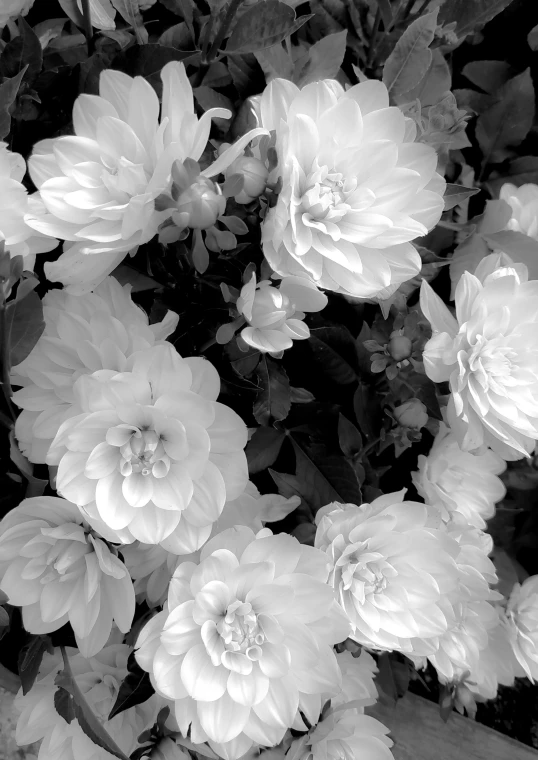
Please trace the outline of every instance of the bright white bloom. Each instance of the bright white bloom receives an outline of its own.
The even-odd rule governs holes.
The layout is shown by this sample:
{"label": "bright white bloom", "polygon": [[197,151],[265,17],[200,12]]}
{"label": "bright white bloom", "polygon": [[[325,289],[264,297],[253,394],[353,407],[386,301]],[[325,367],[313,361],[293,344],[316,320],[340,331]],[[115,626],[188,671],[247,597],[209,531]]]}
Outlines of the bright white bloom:
{"label": "bright white bloom", "polygon": [[444,207],[443,196],[446,182],[436,173],[437,155],[432,147],[414,142],[417,126],[396,107],[389,107],[389,97],[385,84],[374,80],[360,83],[345,91],[337,81],[325,80],[308,84],[302,90],[287,80],[275,79],[265,89],[258,105],[260,123],[269,130],[276,130],[277,167],[270,177],[270,182],[282,177],[282,186],[276,206],[270,209],[262,225],[263,250],[268,262],[279,275],[308,275],[319,287],[362,298],[371,298],[390,288],[389,295],[402,283],[416,275],[421,270],[421,258],[410,241],[425,234],[438,222]]}
{"label": "bright white bloom", "polygon": [[347,650],[337,655],[337,661],[342,673],[342,690],[340,694],[331,700],[332,706],[340,706],[354,701],[355,708],[359,708],[358,701],[361,708],[375,704],[378,697],[378,691],[374,681],[378,670],[375,660],[366,650],[362,649],[359,656],[355,657]]}
{"label": "bright white bloom", "polygon": [[354,627],[351,638],[364,645],[380,649],[417,652],[416,640],[439,636],[448,630],[450,622],[443,610],[443,598],[457,587],[458,571],[455,559],[459,551],[457,542],[443,531],[428,527],[432,517],[428,506],[404,500],[405,489],[397,493],[387,494],[359,507],[352,504],[331,504],[318,511],[315,546],[327,553],[332,565],[329,581],[336,591],[338,599]]}
{"label": "bright white bloom", "polygon": [[[54,695],[57,690],[53,680],[64,667],[60,650],[56,649],[53,655],[46,653],[43,658],[36,681],[29,693],[23,696],[21,689],[15,699],[15,707],[19,714],[16,730],[16,741],[20,746],[42,740],[37,760],[111,760],[112,755],[94,743],[83,732],[75,718],[68,724],[57,712],[54,705]],[[66,648],[70,664],[78,685],[95,715],[102,721],[108,733],[124,753],[128,755],[139,746],[137,739],[140,734],[154,724],[158,712],[163,702],[155,694],[143,703],[122,712],[111,720],[106,720],[117,698],[121,683],[127,674],[127,659],[132,650],[124,644],[111,644],[93,657],[86,659],[74,649]]]}
{"label": "bright white bloom", "polygon": [[0,9],[0,30],[7,24],[10,19],[14,19],[19,15],[26,15],[33,5],[35,0],[3,0]]}
{"label": "bright white bloom", "polygon": [[264,353],[276,354],[291,347],[293,340],[309,339],[310,333],[308,326],[302,321],[306,312],[319,312],[327,305],[327,297],[309,280],[303,277],[284,277],[278,289],[269,279],[256,284],[256,276],[253,272],[250,282],[243,286],[236,305],[238,310],[247,320],[250,325],[241,331],[241,336],[247,344]]}
{"label": "bright white bloom", "polygon": [[518,662],[532,682],[538,678],[538,575],[528,577],[522,584],[515,584],[506,608],[507,620],[511,645]]}
{"label": "bright white bloom", "polygon": [[149,326],[147,316],[130,298],[130,285],[122,287],[115,278],[109,277],[92,292],[79,296],[72,296],[64,290],[51,290],[43,299],[45,331],[27,358],[12,370],[12,385],[24,386],[13,395],[14,402],[23,409],[16,422],[15,432],[21,449],[31,462],[44,463],[50,445],[60,426],[70,416],[74,401],[73,384],[81,375],[104,369],[120,372],[125,370],[128,358],[136,351],[148,348],[165,339],[175,328],[179,316],[169,311],[162,322]]}
{"label": "bright white bloom", "polygon": [[[33,270],[35,262],[35,255],[52,250],[58,245],[58,241],[54,238],[36,231],[27,224],[25,218],[27,214],[38,216],[45,212],[37,194],[29,196],[26,189],[22,183],[26,170],[26,165],[22,156],[9,150],[6,142],[0,142],[0,241],[4,241],[7,250],[12,257],[19,255],[23,256],[23,265],[25,270]],[[3,13],[3,7],[0,11],[0,29],[5,25],[2,23]],[[18,15],[17,10],[14,15]]]}
{"label": "bright white bloom", "polygon": [[[132,78],[119,71],[107,70],[101,74],[99,96],[83,94],[77,98],[73,111],[74,136],[63,136],[38,143],[29,162],[30,173],[49,213],[46,217],[30,221],[34,228],[72,242],[58,261],[45,267],[48,278],[68,285],[73,292],[86,292],[96,285],[119,264],[126,254],[154,237],[160,224],[171,215],[170,210],[156,211],[155,199],[170,189],[172,164],[188,159],[198,160],[207,146],[212,117],[230,117],[230,111],[220,108],[210,109],[198,120],[195,112],[192,89],[182,63],[170,62],[162,69],[163,92],[162,109],[154,88],[141,76]],[[201,173],[205,176],[213,176],[221,172],[240,154],[247,143],[263,130],[255,130],[239,140],[210,167]]]}
{"label": "bright white bloom", "polygon": [[537,240],[538,240],[538,185],[532,184],[524,184],[518,187],[510,183],[505,183],[501,188],[499,195],[500,199],[508,203],[512,210],[512,216],[507,225],[507,229],[521,232]]}
{"label": "bright white bloom", "polygon": [[452,520],[466,523],[481,529],[486,528],[486,521],[494,515],[496,503],[504,497],[506,490],[498,475],[506,469],[506,461],[490,449],[485,449],[481,454],[475,454],[461,450],[456,435],[442,422],[428,456],[420,455],[418,459],[418,471],[411,474],[413,482],[418,492],[425,502],[440,509],[445,522]]}
{"label": "bright white bloom", "polygon": [[320,722],[306,735],[294,741],[291,746],[288,755],[296,760],[394,760],[390,747],[394,744],[387,736],[389,729],[375,719],[360,713],[355,708],[347,709],[343,706],[334,710],[330,709]]}
{"label": "bright white bloom", "polygon": [[238,526],[215,536],[202,549],[199,563],[184,562],[178,567],[170,584],[167,605],[143,629],[138,640],[136,657],[141,667],[148,671],[158,693],[174,701],[175,717],[182,733],[186,735],[190,724],[190,739],[197,744],[207,740],[213,749],[228,760],[235,760],[249,750],[254,743],[272,747],[281,741],[288,727],[293,725],[299,709],[310,715],[312,701],[319,707],[320,694],[338,695],[341,685],[341,675],[332,646],[348,637],[350,627],[327,582],[329,563],[323,553],[286,534],[273,535],[266,529],[255,534],[248,528]]}
{"label": "bright white bloom", "polygon": [[451,393],[447,411],[448,421],[464,451],[474,451],[486,444],[506,460],[514,460],[531,454],[538,436],[538,281],[527,281],[527,268],[523,265],[496,267],[500,256],[492,254],[481,261],[474,275],[464,272],[456,288],[456,318],[424,279],[421,286],[420,302],[422,310],[431,323],[433,334],[425,346],[423,356],[426,373],[435,382],[449,381]]}
{"label": "bright white bloom", "polygon": [[212,523],[220,516],[226,499],[236,498],[245,488],[248,478],[246,457],[243,450],[247,440],[247,428],[235,411],[216,401],[220,391],[220,379],[214,367],[203,358],[182,359],[169,343],[134,353],[128,361],[128,371],[121,373],[105,370],[79,377],[73,386],[74,402],[70,417],[61,426],[47,456],[47,463],[58,465],[56,484],[58,492],[81,507],[90,524],[96,519],[115,532],[120,542],[160,543],[169,551],[186,555],[199,548],[210,535]]}
{"label": "bright white bloom", "polygon": [[506,616],[504,610],[496,605],[497,624],[488,631],[488,642],[486,647],[480,651],[477,664],[470,673],[466,683],[470,691],[476,694],[483,699],[493,699],[497,696],[498,685],[513,686],[516,676],[524,676],[524,671],[517,661],[510,643],[510,627],[506,622]]}
{"label": "bright white bloom", "polygon": [[109,638],[113,621],[124,634],[130,630],[135,608],[135,597],[130,575],[124,564],[111,550],[104,541],[91,533],[88,525],[84,523],[76,506],[63,499],[45,496],[27,499],[6,515],[0,523],[0,589],[7,594],[9,603],[21,607],[24,628],[34,634],[51,633],[70,621],[80,650],[84,656],[91,657],[101,650]]}

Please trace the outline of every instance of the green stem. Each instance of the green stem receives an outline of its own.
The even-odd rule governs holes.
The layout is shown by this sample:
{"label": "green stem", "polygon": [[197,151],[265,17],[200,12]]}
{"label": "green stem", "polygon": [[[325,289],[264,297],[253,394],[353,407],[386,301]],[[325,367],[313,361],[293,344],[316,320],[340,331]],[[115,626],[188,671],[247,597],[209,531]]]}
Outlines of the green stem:
{"label": "green stem", "polygon": [[82,6],[82,12],[84,20],[84,32],[86,39],[87,43],[88,55],[90,56],[93,54],[94,50],[93,29],[91,19],[90,0],[81,0]]}

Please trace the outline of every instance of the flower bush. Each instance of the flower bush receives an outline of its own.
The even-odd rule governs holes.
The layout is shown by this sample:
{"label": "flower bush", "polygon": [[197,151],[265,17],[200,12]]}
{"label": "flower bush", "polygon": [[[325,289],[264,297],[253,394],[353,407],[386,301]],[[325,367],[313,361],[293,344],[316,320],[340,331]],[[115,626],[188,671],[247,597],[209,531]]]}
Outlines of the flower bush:
{"label": "flower bush", "polygon": [[[0,11],[0,448],[0,683],[18,681],[16,740],[21,746],[39,741],[38,760],[391,760],[393,740],[376,703],[427,690],[445,720],[453,709],[487,722],[506,698],[522,700],[538,676],[538,530],[534,512],[538,487],[538,241],[533,72],[536,29],[529,28],[527,54],[517,27],[517,54],[495,41],[508,60],[475,61],[480,46],[461,44],[479,28],[489,46],[497,30],[522,16],[515,7],[489,25],[503,4],[372,0],[327,15],[317,3],[233,1],[221,7],[198,0],[60,2],[54,19],[46,3],[7,1]],[[478,704],[499,699],[489,712]]]}

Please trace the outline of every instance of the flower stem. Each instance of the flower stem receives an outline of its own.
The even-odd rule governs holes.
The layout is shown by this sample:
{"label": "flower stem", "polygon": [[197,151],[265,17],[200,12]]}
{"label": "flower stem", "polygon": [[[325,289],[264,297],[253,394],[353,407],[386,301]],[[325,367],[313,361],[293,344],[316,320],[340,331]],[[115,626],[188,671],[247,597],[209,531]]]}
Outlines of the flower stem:
{"label": "flower stem", "polygon": [[93,29],[91,19],[90,0],[81,0],[82,6],[82,12],[84,20],[84,33],[86,38],[87,44],[88,55],[90,56],[93,54],[94,50]]}

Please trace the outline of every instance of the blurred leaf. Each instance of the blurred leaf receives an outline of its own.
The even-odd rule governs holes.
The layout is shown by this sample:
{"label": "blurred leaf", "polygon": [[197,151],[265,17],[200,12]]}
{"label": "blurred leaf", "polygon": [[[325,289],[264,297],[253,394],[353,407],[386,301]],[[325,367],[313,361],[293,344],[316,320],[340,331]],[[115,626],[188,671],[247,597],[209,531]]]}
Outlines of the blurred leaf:
{"label": "blurred leaf", "polygon": [[24,298],[9,302],[6,307],[6,325],[9,344],[11,366],[16,366],[27,357],[44,331],[45,326],[42,303],[36,292],[31,290]]}
{"label": "blurred leaf", "polygon": [[133,27],[135,32],[136,37],[139,44],[146,44],[149,38],[148,33],[144,26],[142,17],[139,8],[138,0],[111,0],[113,6],[117,10],[127,23]]}
{"label": "blurred leaf", "polygon": [[305,15],[297,19],[294,10],[287,4],[278,0],[260,0],[250,7],[240,16],[226,45],[226,53],[240,53],[257,52],[283,41],[307,22],[312,15]]}
{"label": "blurred leaf", "polygon": [[252,94],[252,83],[255,81],[257,68],[256,59],[253,54],[247,54],[243,55],[227,55],[228,69],[232,78],[234,86],[241,97],[245,97],[249,94]]}
{"label": "blurred leaf", "polygon": [[507,62],[499,60],[493,60],[491,61],[473,61],[469,63],[463,68],[462,72],[465,77],[488,94],[493,94],[505,84],[510,78],[512,68]]}
{"label": "blurred leaf", "polygon": [[297,496],[303,500],[313,509],[305,497],[302,491],[302,487],[300,482],[296,476],[285,473],[280,473],[269,468],[268,471],[277,487],[278,493],[285,498],[290,498],[293,496]]}
{"label": "blurred leaf", "polygon": [[217,61],[212,63],[204,77],[202,84],[211,87],[225,87],[232,83],[232,78],[227,66],[222,61]]}
{"label": "blurred leaf", "polygon": [[521,74],[508,81],[498,92],[499,101],[479,116],[476,128],[476,136],[484,156],[484,164],[501,161],[506,157],[505,147],[519,145],[527,135],[532,125],[535,111],[535,98],[533,85],[529,68]]}
{"label": "blurred leaf", "polygon": [[400,38],[385,63],[383,73],[383,81],[393,99],[402,95],[418,85],[426,74],[432,62],[432,53],[429,48],[434,36],[437,20],[437,9],[433,12],[425,15],[412,22]]}
{"label": "blurred leaf", "polygon": [[482,113],[491,107],[494,103],[498,101],[496,97],[470,89],[456,89],[452,92],[456,98],[458,107],[477,114]]}
{"label": "blurred leaf", "polygon": [[160,75],[163,67],[170,61],[186,61],[195,54],[191,51],[183,51],[170,47],[152,43],[144,45],[136,45],[124,51],[114,59],[114,68],[118,68],[131,76],[144,76],[154,87],[159,94],[162,90],[162,82]]}
{"label": "blurred leaf", "polygon": [[381,409],[378,398],[373,388],[365,383],[360,381],[353,400],[355,414],[361,431],[363,435],[369,443],[373,442],[376,438],[381,425]]}
{"label": "blurred leaf", "polygon": [[194,50],[194,43],[187,25],[184,21],[181,22],[170,27],[159,37],[158,44],[182,50]]}
{"label": "blurred leaf", "polygon": [[461,39],[476,29],[476,27],[484,25],[510,4],[513,0],[445,0],[441,7],[439,17],[439,24],[447,25],[452,23],[456,23],[455,34]]}
{"label": "blurred leaf", "polygon": [[260,426],[254,433],[247,444],[245,451],[250,475],[264,470],[269,467],[274,463],[278,456],[284,440],[286,436],[284,432],[271,427],[266,427]]}
{"label": "blurred leaf", "polygon": [[343,456],[330,453],[323,444],[308,441],[304,436],[300,436],[290,433],[290,438],[293,445],[296,457],[296,475],[302,492],[309,504],[316,510],[331,502],[361,504],[362,500],[360,485],[353,469]]}
{"label": "blurred leaf", "polygon": [[470,188],[454,184],[447,183],[444,196],[444,203],[445,201],[444,210],[446,211],[451,209],[458,205],[468,198],[480,192],[480,188]]}
{"label": "blurred leaf", "polygon": [[418,98],[422,107],[424,107],[438,103],[446,92],[450,91],[452,79],[449,67],[444,57],[439,49],[432,50],[432,60],[425,75],[417,85],[402,95],[394,98],[396,103],[401,104],[405,102],[410,102]]}
{"label": "blurred leaf", "polygon": [[76,718],[73,699],[69,692],[62,688],[58,688],[54,694],[54,706],[58,714],[69,724]]}
{"label": "blurred leaf", "polygon": [[77,4],[76,0],[58,0],[59,4],[62,8],[71,21],[77,26],[82,29],[84,28],[84,18]]}
{"label": "blurred leaf", "polygon": [[42,659],[46,651],[53,652],[50,637],[47,635],[37,635],[32,637],[31,641],[27,644],[19,651],[18,660],[18,670],[24,696],[28,693],[32,687],[38,674]]}
{"label": "blurred leaf", "polygon": [[[115,20],[116,13],[111,0],[89,0],[90,6],[90,17],[92,26],[100,30],[111,30],[115,29]],[[82,6],[81,0],[77,1],[80,10]]]}
{"label": "blurred leaf", "polygon": [[393,9],[390,0],[376,0],[377,6],[381,15],[381,19],[382,19],[385,30],[388,30],[391,25],[393,18]]}
{"label": "blurred leaf", "polygon": [[113,272],[113,277],[122,285],[131,284],[131,292],[140,292],[159,288],[162,286],[155,280],[145,275],[126,264],[120,264]]}
{"label": "blurred leaf", "polygon": [[128,709],[142,703],[146,702],[155,692],[150,681],[149,673],[141,669],[134,657],[134,652],[130,653],[128,661],[128,673],[122,682],[115,702],[108,716],[108,720],[112,720],[115,716]]}
{"label": "blurred leaf", "polygon": [[272,419],[280,421],[286,418],[291,408],[290,386],[288,377],[282,366],[264,354],[257,367],[257,378],[260,389],[257,394],[253,409],[254,417],[260,425],[268,425]]}
{"label": "blurred leaf", "polygon": [[254,54],[265,75],[266,82],[270,82],[272,79],[277,78],[291,79],[293,74],[294,66],[293,60],[288,53],[280,43],[263,50],[255,51]]}
{"label": "blurred leaf", "polygon": [[518,186],[528,183],[538,184],[538,156],[520,156],[511,161],[500,177],[488,178],[488,186],[492,187],[495,197],[499,194],[500,187],[507,181]]}
{"label": "blurred leaf", "polygon": [[26,70],[26,67],[15,76],[3,82],[0,86],[0,140],[4,139],[10,132],[11,124],[11,118],[10,109],[15,102],[23,78]]}
{"label": "blurred leaf", "polygon": [[301,70],[294,75],[293,81],[301,87],[309,83],[323,79],[336,79],[338,73],[343,62],[346,49],[347,29],[343,31],[327,35],[309,48],[307,63]]}
{"label": "blurred leaf", "polygon": [[24,80],[32,82],[41,71],[43,59],[41,45],[38,36],[21,15],[17,23],[20,34],[7,43],[0,57],[0,72],[3,77],[10,78],[14,77],[24,69]]}
{"label": "blurred leaf", "polygon": [[311,329],[308,344],[316,361],[320,366],[325,374],[337,383],[343,385],[352,383],[357,380],[357,374],[348,357],[355,355],[355,346],[353,338],[345,326],[328,326]]}
{"label": "blurred leaf", "polygon": [[361,451],[363,443],[362,437],[359,431],[354,424],[341,414],[340,413],[338,423],[338,432],[339,444],[342,451],[347,458],[353,458]]}
{"label": "blurred leaf", "polygon": [[58,37],[62,34],[64,27],[68,20],[64,18],[59,18],[57,19],[47,19],[35,25],[33,29],[40,42],[42,49],[45,49],[52,40]]}
{"label": "blurred leaf", "polygon": [[527,40],[531,50],[535,51],[538,50],[538,24],[528,33]]}
{"label": "blurred leaf", "polygon": [[296,526],[291,533],[299,542],[310,546],[314,546],[316,531],[316,526],[311,522],[303,522]]}

